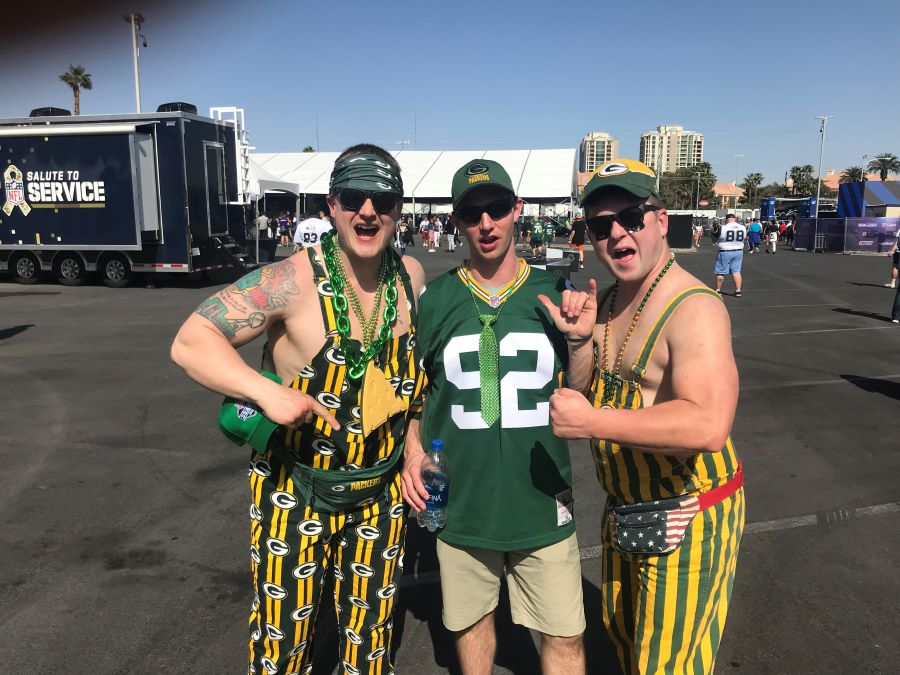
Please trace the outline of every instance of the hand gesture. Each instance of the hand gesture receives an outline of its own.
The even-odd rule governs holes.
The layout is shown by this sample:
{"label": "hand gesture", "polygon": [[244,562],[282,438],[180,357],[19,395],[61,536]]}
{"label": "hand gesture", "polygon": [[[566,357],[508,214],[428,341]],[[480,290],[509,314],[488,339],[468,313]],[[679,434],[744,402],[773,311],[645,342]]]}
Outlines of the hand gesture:
{"label": "hand gesture", "polygon": [[592,277],[589,281],[589,288],[587,292],[570,290],[563,291],[560,306],[555,305],[546,295],[539,294],[538,299],[544,305],[557,328],[567,337],[576,340],[592,335],[597,319],[597,283]]}
{"label": "hand gesture", "polygon": [[562,388],[556,389],[550,400],[550,415],[553,432],[558,437],[566,439],[574,439],[591,438],[589,422],[596,412],[591,404],[582,394],[571,389]]}
{"label": "hand gesture", "polygon": [[273,383],[272,386],[266,388],[265,393],[257,402],[267,417],[277,424],[293,428],[312,422],[315,416],[320,417],[335,430],[340,429],[340,425],[331,412],[314,398],[298,390]]}

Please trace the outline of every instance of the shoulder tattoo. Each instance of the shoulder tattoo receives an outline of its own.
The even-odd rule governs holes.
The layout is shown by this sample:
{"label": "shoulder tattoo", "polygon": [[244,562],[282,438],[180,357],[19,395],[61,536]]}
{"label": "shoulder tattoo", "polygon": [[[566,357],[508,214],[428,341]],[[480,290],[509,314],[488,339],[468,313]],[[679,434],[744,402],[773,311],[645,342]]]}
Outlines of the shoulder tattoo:
{"label": "shoulder tattoo", "polygon": [[199,305],[194,312],[210,321],[229,339],[233,339],[242,328],[258,329],[266,323],[268,312],[287,306],[293,296],[298,295],[300,291],[295,278],[293,265],[289,261],[253,271]]}

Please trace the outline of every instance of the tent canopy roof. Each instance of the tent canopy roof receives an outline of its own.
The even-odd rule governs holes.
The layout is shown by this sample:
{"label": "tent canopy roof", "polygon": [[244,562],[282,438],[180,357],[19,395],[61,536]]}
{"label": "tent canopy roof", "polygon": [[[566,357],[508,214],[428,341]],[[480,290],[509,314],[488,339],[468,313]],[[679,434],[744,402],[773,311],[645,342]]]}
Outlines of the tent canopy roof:
{"label": "tent canopy roof", "polygon": [[299,185],[295,182],[278,177],[259,165],[260,164],[251,157],[249,165],[249,181],[250,185],[249,190],[250,198],[254,200],[258,199],[263,193],[274,191],[287,192],[296,195],[300,195]]}
{"label": "tent canopy roof", "polygon": [[[498,162],[507,170],[519,196],[527,200],[567,200],[574,192],[575,161],[576,149],[543,149],[539,150],[422,151],[397,151],[392,153],[400,164],[406,199],[450,201],[450,189],[453,175],[460,166],[473,159],[490,159]],[[253,153],[250,159],[268,173],[281,180],[296,184],[300,193],[322,195],[327,194],[330,175],[334,162],[340,153],[335,152],[297,153]]]}

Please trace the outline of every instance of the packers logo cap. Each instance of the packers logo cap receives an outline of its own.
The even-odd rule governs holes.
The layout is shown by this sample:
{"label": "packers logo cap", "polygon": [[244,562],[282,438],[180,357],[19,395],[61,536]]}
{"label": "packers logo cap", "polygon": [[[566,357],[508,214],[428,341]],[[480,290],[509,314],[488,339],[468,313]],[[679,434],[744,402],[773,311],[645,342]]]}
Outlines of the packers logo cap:
{"label": "packers logo cap", "polygon": [[614,159],[603,164],[597,168],[585,186],[580,202],[582,205],[593,194],[602,189],[612,187],[618,187],[640,198],[646,198],[652,194],[658,196],[656,185],[656,173],[648,166],[636,160],[626,159]]}
{"label": "packers logo cap", "polygon": [[492,160],[482,159],[475,159],[468,162],[455,172],[453,179],[451,192],[453,205],[455,209],[465,196],[474,189],[489,185],[499,187],[515,195],[511,180],[505,169],[498,163]]}

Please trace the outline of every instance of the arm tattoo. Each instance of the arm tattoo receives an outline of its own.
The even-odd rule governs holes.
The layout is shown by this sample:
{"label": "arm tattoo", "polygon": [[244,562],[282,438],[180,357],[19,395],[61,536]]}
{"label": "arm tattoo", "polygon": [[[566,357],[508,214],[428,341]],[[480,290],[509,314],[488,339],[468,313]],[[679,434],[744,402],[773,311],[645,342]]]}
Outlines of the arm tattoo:
{"label": "arm tattoo", "polygon": [[249,305],[260,310],[271,310],[285,307],[289,304],[291,296],[299,294],[300,290],[295,279],[294,266],[290,263],[283,263],[255,270],[236,282],[227,289],[227,293],[238,296]]}
{"label": "arm tattoo", "polygon": [[234,339],[238,331],[244,328],[258,329],[266,323],[267,317],[266,312],[286,307],[293,296],[298,295],[300,291],[295,279],[293,264],[286,262],[258,269],[246,275],[227,288],[202,303],[195,311],[215,325],[229,340]]}
{"label": "arm tattoo", "polygon": [[254,329],[262,326],[265,322],[265,315],[261,312],[254,312],[243,318],[227,318],[226,315],[228,311],[221,299],[214,296],[203,302],[195,311],[215,325],[228,339],[233,339],[238,330],[247,327]]}

